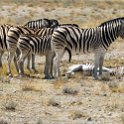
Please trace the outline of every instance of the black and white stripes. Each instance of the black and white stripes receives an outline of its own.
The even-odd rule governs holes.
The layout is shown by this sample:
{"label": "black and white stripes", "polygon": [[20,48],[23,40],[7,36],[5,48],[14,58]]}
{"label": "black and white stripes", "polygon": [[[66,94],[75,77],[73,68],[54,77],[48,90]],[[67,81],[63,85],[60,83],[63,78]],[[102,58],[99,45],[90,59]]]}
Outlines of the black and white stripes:
{"label": "black and white stripes", "polygon": [[102,67],[105,54],[106,51],[110,45],[113,41],[120,36],[121,37],[124,39],[124,23],[123,18],[117,18],[119,19],[112,20],[105,24],[95,28],[86,29],[82,29],[73,27],[61,27],[55,30],[53,34],[51,44],[52,42],[52,48],[56,55],[54,59],[54,74],[56,77],[60,76],[59,71],[59,64],[62,57],[64,53],[67,48],[73,53],[79,53],[94,52],[95,54],[95,66],[94,70],[93,75],[96,80],[97,76],[97,69],[99,66],[99,73],[101,76],[102,72]]}
{"label": "black and white stripes", "polygon": [[7,51],[7,43],[6,38],[9,30],[12,26],[13,25],[9,25],[5,24],[7,25],[3,24],[5,25],[0,25],[0,67],[2,67],[2,57],[4,52]]}
{"label": "black and white stripes", "polygon": [[59,24],[59,22],[57,20],[53,19],[49,19],[43,18],[45,19],[41,19],[27,22],[25,25],[26,27],[33,28],[39,28],[37,29],[46,28],[54,28],[58,26]]}
{"label": "black and white stripes", "polygon": [[51,34],[50,36],[42,37],[41,37],[34,35],[35,36],[31,35],[33,36],[29,35],[21,35],[17,44],[17,46],[21,53],[19,56],[18,62],[19,68],[19,75],[22,76],[24,75],[24,69],[23,71],[24,67],[23,68],[24,64],[24,61],[27,56],[31,54],[43,56],[44,54],[46,57],[46,64],[44,74],[45,72],[45,78],[48,79],[52,78],[52,61],[54,54],[54,52],[52,52],[51,47]]}

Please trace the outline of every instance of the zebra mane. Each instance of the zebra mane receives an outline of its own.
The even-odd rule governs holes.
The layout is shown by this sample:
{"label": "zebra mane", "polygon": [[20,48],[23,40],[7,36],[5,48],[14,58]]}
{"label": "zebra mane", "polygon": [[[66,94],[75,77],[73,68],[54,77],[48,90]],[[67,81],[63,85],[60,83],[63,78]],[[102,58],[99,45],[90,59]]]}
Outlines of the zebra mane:
{"label": "zebra mane", "polygon": [[120,17],[118,18],[112,19],[102,23],[97,27],[105,26],[107,24],[112,23],[110,22],[115,22],[120,20],[124,20],[124,17]]}

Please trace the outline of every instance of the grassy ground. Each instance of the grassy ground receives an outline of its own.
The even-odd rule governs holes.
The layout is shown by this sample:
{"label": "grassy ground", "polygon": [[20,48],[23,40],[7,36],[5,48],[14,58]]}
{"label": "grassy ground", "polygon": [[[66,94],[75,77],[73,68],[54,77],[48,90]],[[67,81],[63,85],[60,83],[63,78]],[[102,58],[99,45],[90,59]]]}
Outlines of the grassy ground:
{"label": "grassy ground", "polygon": [[[30,78],[21,78],[16,77],[17,73],[13,65],[12,67],[14,78],[9,79],[6,75],[7,69],[6,61],[6,56],[3,56],[4,65],[3,69],[0,69],[0,124],[86,124],[90,123],[99,124],[124,124],[124,80],[122,76],[121,80],[111,76],[109,81],[100,80],[96,81],[90,76],[86,77],[81,74],[77,74],[73,77],[69,79],[62,77],[58,80],[44,80],[43,67],[44,69],[44,58],[37,57],[37,67],[39,70],[39,74],[30,74]],[[122,17],[124,12],[124,0],[117,1],[119,0],[79,0],[31,0],[33,1],[25,0],[5,0],[0,2],[0,24],[7,23],[24,25],[27,21],[31,20],[43,18],[49,18],[56,19],[62,23],[74,23],[78,24],[82,27],[94,27],[107,20],[118,17]],[[115,43],[112,44],[107,53],[105,59],[104,66],[115,67],[124,65],[123,50],[124,44],[122,39],[118,39]],[[67,57],[66,55],[61,63],[61,69],[62,73],[66,72],[68,67],[73,64],[86,63],[88,62],[93,63],[93,54],[86,54],[88,55],[73,56],[73,59],[71,63],[67,63]],[[29,73],[27,70],[26,72],[28,75]]]}

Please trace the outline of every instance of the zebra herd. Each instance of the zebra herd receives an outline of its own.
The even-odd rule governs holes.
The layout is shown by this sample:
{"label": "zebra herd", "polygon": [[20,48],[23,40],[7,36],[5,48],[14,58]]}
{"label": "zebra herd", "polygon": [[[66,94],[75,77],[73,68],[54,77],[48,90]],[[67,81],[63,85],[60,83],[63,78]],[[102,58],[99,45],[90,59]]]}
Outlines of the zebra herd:
{"label": "zebra herd", "polygon": [[[107,50],[111,43],[115,41],[119,36],[123,39],[124,39],[124,17],[120,17],[122,18],[118,18],[107,21],[94,28],[90,28],[86,29],[85,28],[81,28],[76,24],[61,24],[56,20],[52,20],[44,19],[33,21],[28,22],[27,24],[23,26],[3,25],[0,26],[0,67],[2,67],[2,61],[1,61],[4,51],[8,51],[8,75],[12,77],[11,67],[11,63],[13,59],[16,69],[18,73],[21,77],[25,75],[24,70],[24,62],[27,57],[27,67],[30,71],[31,70],[30,65],[30,59],[32,59],[32,68],[35,72],[35,55],[45,55],[46,57],[46,62],[44,72],[46,80],[47,79],[56,78],[60,77],[60,62],[63,56],[66,51],[69,53],[69,61],[71,61],[72,54],[75,53],[81,53],[94,52],[95,54],[95,59],[93,72],[93,76],[96,80],[101,74],[102,76],[102,68],[105,54]],[[99,67],[99,75],[98,75],[97,70]]]}

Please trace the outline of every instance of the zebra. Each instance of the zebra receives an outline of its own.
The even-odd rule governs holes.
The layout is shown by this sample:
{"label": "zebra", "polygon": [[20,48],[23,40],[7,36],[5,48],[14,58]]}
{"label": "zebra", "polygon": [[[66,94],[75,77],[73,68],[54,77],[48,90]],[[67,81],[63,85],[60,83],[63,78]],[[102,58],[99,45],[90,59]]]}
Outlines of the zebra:
{"label": "zebra", "polygon": [[46,28],[54,28],[58,26],[59,24],[59,22],[57,20],[53,19],[48,19],[44,18],[42,19],[36,20],[27,22],[24,26],[31,28],[39,28],[37,29]]}
{"label": "zebra", "polygon": [[[51,28],[35,29],[31,29],[27,27],[21,26],[13,26],[15,27],[11,27],[8,32],[7,39],[6,37],[7,41],[7,49],[9,54],[8,55],[8,74],[11,78],[12,76],[11,69],[10,65],[11,67],[11,62],[13,58],[14,57],[14,61],[16,68],[16,69],[19,74],[18,64],[17,66],[16,56],[15,58],[14,56],[15,54],[17,50],[19,52],[17,48],[17,43],[19,38],[21,34],[28,34],[26,35],[30,34],[30,35],[34,34],[38,36],[43,36],[52,35],[54,31],[55,30],[57,29]],[[35,70],[35,65],[34,60],[35,62],[35,58],[33,55],[32,64],[32,68],[35,72],[36,68]],[[29,68],[30,62],[30,56],[29,54],[28,59],[27,69],[30,71],[30,66]],[[69,54],[69,61],[71,61],[71,54],[69,50],[67,48],[66,50]]]}
{"label": "zebra", "polygon": [[102,69],[104,57],[107,50],[111,43],[115,41],[119,36],[123,39],[124,39],[124,18],[118,18],[109,21],[100,26],[94,28],[84,29],[73,27],[60,27],[53,32],[51,44],[52,46],[52,50],[55,51],[55,55],[53,65],[54,76],[57,78],[60,76],[59,65],[60,61],[63,56],[64,52],[65,54],[65,49],[67,49],[67,48],[73,53],[81,53],[94,52],[95,54],[95,58],[93,75],[94,79],[98,79],[97,70],[98,66],[99,68],[99,75],[102,75]]}
{"label": "zebra", "polygon": [[10,28],[13,27],[12,25],[8,24],[2,24],[4,25],[0,25],[0,68],[2,68],[3,67],[2,62],[2,57],[4,52],[7,51],[7,44],[6,40],[7,34]]}
{"label": "zebra", "polygon": [[22,26],[13,26],[15,27],[11,27],[9,30],[6,38],[7,42],[8,57],[8,74],[11,78],[12,77],[11,68],[11,62],[13,58],[14,58],[14,63],[16,67],[17,72],[19,72],[18,65],[17,64],[16,57],[13,56],[15,56],[16,51],[18,55],[19,53],[19,52],[17,48],[17,46],[18,38],[19,38],[21,34],[35,34],[36,30],[37,29],[32,29]]}
{"label": "zebra", "polygon": [[20,51],[21,54],[19,55],[18,59],[17,63],[18,61],[19,71],[19,76],[21,77],[25,75],[24,72],[24,61],[28,55],[32,55],[31,54],[43,56],[44,54],[46,57],[46,62],[44,71],[45,77],[45,79],[49,79],[53,78],[52,71],[53,58],[55,54],[56,53],[52,52],[51,47],[51,35],[48,35],[43,37],[35,35],[21,35],[18,41],[17,46]]}
{"label": "zebra", "polygon": [[[69,67],[67,72],[66,73],[66,74],[68,78],[72,76],[73,75],[75,74],[73,73],[80,72],[84,75],[87,76],[91,76],[93,72],[94,66],[93,64],[87,63],[85,64],[79,64],[73,65]],[[103,72],[108,74],[106,75],[107,77],[110,76],[114,76],[118,79],[120,79],[123,75],[124,77],[124,66],[116,66],[118,67],[111,68],[107,67],[103,67]],[[99,69],[98,67],[98,69],[97,72]]]}
{"label": "zebra", "polygon": [[19,74],[21,77],[24,76],[24,70],[23,65],[24,67],[24,61],[27,56],[27,55],[32,54],[43,56],[44,54],[46,57],[46,61],[45,70],[44,68],[45,79],[51,79],[52,77],[52,71],[51,73],[52,69],[51,71],[52,67],[52,59],[54,55],[54,54],[51,50],[51,35],[45,36],[47,37],[42,37],[34,35],[21,35],[18,41],[17,46],[20,51],[21,54],[19,55],[18,59],[17,63],[18,61],[19,70]]}
{"label": "zebra", "polygon": [[[80,27],[76,24],[62,24],[60,25],[55,28],[44,28],[37,30],[35,34],[38,36],[43,36],[52,35],[54,31],[55,29],[56,31],[57,27],[61,27],[59,26],[63,27],[61,26],[67,26]],[[29,68],[30,64],[31,54],[29,57],[28,55],[28,60],[27,69],[30,70],[30,66]],[[65,50],[68,52],[69,56],[69,62],[71,62],[71,57],[72,59],[71,52],[67,49]],[[32,65],[36,65],[35,64],[35,56],[31,56],[33,57],[32,60]],[[34,71],[35,69],[36,71],[35,66],[33,66],[32,68]]]}

